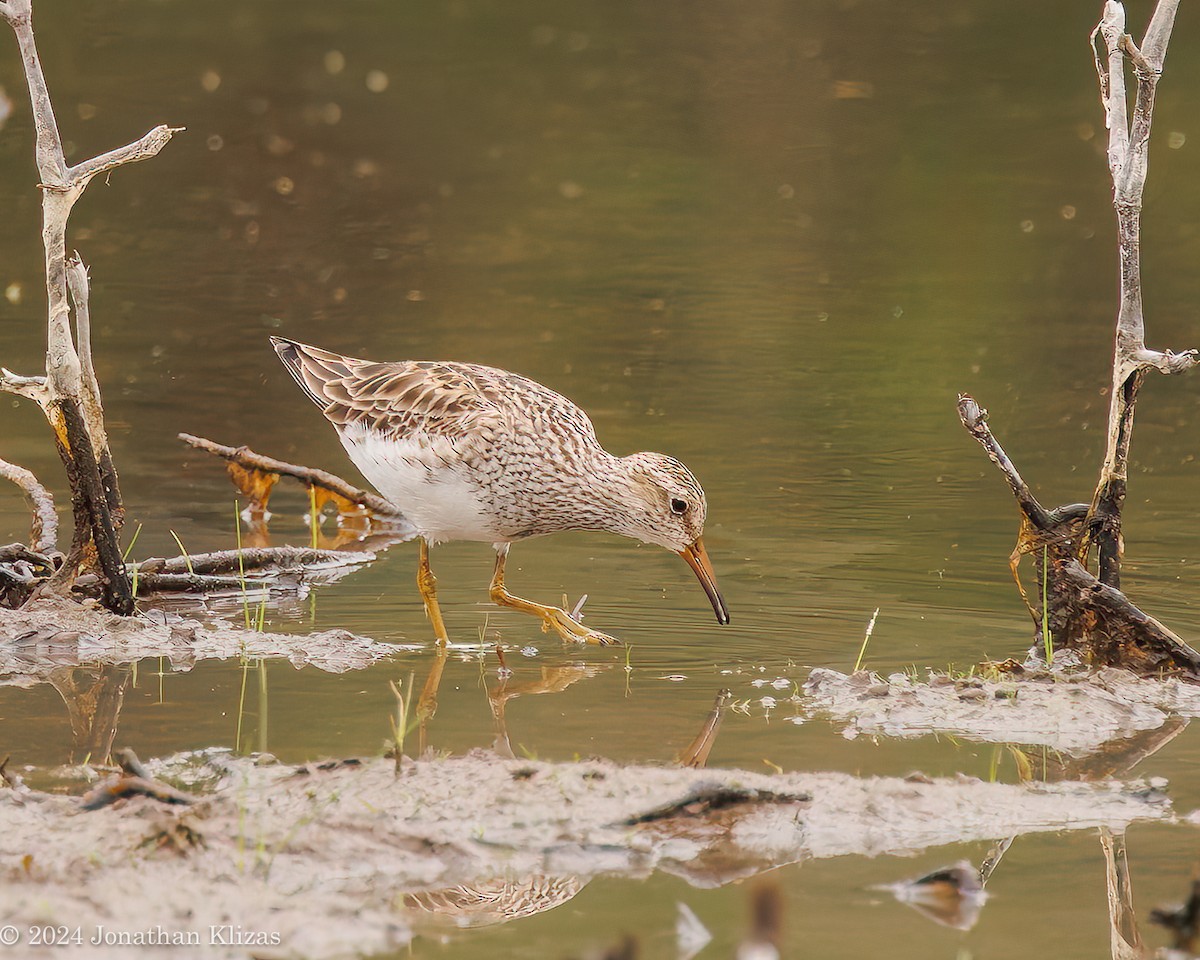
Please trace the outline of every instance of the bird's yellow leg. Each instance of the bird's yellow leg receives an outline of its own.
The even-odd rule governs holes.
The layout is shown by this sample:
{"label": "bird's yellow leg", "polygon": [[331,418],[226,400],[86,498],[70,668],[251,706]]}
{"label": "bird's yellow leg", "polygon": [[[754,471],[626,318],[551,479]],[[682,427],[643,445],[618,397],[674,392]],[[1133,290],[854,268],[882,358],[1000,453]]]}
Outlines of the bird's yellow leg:
{"label": "bird's yellow leg", "polygon": [[432,625],[438,643],[444,646],[449,643],[448,635],[445,627],[436,593],[436,579],[430,567],[428,542],[423,538],[419,538],[419,561],[417,577],[417,584],[423,600],[425,611]]}
{"label": "bird's yellow leg", "polygon": [[423,538],[419,538],[419,561],[417,577],[417,584],[423,600],[425,610],[434,630],[438,646],[430,672],[424,684],[416,706],[419,731],[418,754],[423,756],[427,748],[427,726],[434,716],[438,706],[438,692],[447,656],[448,636],[436,594],[436,579],[430,567],[428,542]]}
{"label": "bird's yellow leg", "polygon": [[495,569],[490,588],[490,598],[494,603],[540,617],[543,622],[543,631],[549,631],[552,627],[565,642],[583,642],[602,645],[619,644],[619,640],[605,634],[586,628],[561,608],[536,603],[510,594],[505,587],[504,571],[508,549],[506,544],[498,549]]}

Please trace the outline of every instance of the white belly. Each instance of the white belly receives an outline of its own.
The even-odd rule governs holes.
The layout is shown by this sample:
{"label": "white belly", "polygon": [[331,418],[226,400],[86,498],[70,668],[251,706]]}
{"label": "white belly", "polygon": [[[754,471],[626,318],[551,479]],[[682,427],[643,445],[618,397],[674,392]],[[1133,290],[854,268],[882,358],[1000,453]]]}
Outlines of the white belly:
{"label": "white belly", "polygon": [[[439,441],[424,446],[409,440],[396,441],[384,438],[375,433],[356,432],[341,434],[342,442],[352,461],[381,494],[399,508],[421,536],[433,543],[460,540],[494,542],[499,539],[495,527],[479,497],[479,490],[454,469],[452,451],[439,449]],[[449,466],[437,457],[438,452],[448,453]]]}

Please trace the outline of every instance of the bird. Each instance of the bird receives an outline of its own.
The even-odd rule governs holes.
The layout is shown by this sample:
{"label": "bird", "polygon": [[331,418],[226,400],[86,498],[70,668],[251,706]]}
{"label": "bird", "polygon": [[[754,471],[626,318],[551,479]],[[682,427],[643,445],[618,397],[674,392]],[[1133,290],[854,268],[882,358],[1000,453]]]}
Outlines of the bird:
{"label": "bird", "polygon": [[494,367],[454,361],[375,362],[346,356],[281,337],[270,338],[287,371],[332,424],[351,460],[387,500],[401,510],[414,528],[419,545],[417,584],[438,643],[449,644],[429,557],[431,545],[460,540],[492,543],[497,556],[489,593],[493,603],[539,617],[545,631],[554,630],[565,642],[620,643],[615,638],[584,626],[565,610],[514,596],[506,588],[505,567],[511,543],[556,532],[582,530],[607,531],[663,547],[681,556],[696,574],[720,624],[728,624],[730,617],[702,538],[708,508],[703,488],[683,463],[666,455],[646,451],[618,458],[601,447],[591,420],[576,404],[534,380]]}

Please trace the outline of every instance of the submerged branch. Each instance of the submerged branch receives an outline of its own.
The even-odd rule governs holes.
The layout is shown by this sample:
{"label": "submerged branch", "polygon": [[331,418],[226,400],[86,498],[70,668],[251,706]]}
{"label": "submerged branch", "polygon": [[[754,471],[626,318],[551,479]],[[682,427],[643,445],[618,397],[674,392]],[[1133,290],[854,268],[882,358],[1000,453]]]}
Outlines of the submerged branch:
{"label": "submerged branch", "polygon": [[[231,466],[235,465],[249,471],[256,471],[292,477],[307,485],[321,488],[347,501],[365,508],[378,516],[403,520],[403,515],[393,504],[379,496],[355,487],[340,477],[324,471],[281,461],[258,453],[245,446],[231,447],[218,444],[210,440],[180,432],[179,438],[190,445],[225,459]],[[262,505],[264,509],[266,498],[262,496]]]}

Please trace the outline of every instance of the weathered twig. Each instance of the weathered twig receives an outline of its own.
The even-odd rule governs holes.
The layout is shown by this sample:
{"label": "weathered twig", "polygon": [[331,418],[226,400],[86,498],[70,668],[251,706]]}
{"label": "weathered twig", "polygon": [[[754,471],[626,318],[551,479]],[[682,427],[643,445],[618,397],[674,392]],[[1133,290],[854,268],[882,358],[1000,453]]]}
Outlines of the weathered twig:
{"label": "weathered twig", "polygon": [[[1146,348],[1140,269],[1140,214],[1148,164],[1148,149],[1155,94],[1179,0],[1159,0],[1140,49],[1125,32],[1125,12],[1121,2],[1107,0],[1100,22],[1090,37],[1095,48],[1097,37],[1103,40],[1104,52],[1095,51],[1101,99],[1109,132],[1107,157],[1113,184],[1113,201],[1117,216],[1120,270],[1120,304],[1116,325],[1106,454],[1087,519],[1085,536],[1079,545],[1078,558],[1085,563],[1093,543],[1098,547],[1100,581],[1119,588],[1122,551],[1121,511],[1127,490],[1127,465],[1135,404],[1144,375],[1152,369],[1167,374],[1185,372],[1200,362],[1197,350],[1157,352]],[[1124,62],[1127,57],[1134,65],[1137,84],[1131,120],[1128,114]]]}
{"label": "weathered twig", "polygon": [[33,509],[33,516],[30,540],[30,549],[36,553],[47,554],[57,550],[58,519],[52,495],[37,479],[31,471],[0,459],[0,476],[13,482],[23,490]]}
{"label": "weathered twig", "polygon": [[181,432],[178,438],[194,447],[224,458],[230,466],[230,473],[243,491],[261,501],[261,508],[265,508],[271,485],[267,485],[265,491],[251,491],[247,484],[233,468],[238,467],[245,471],[253,471],[293,477],[306,485],[318,487],[354,504],[364,507],[377,516],[402,520],[404,515],[388,501],[372,493],[356,488],[340,477],[324,471],[284,462],[258,453],[245,446],[231,447]]}
{"label": "weathered twig", "polygon": [[961,422],[971,435],[983,446],[989,457],[1001,471],[1009,485],[1022,512],[1038,530],[1048,530],[1052,525],[1049,514],[1036,499],[1028,486],[991,432],[987,422],[987,412],[970,395],[960,394],[958,398],[958,410]]}
{"label": "weathered twig", "polygon": [[987,413],[971,396],[963,394],[958,398],[958,412],[964,427],[977,439],[1005,477],[1015,497],[1022,516],[1017,542],[1009,557],[1010,570],[1018,590],[1030,613],[1036,628],[1040,630],[1043,618],[1040,606],[1031,603],[1019,575],[1020,561],[1027,554],[1034,554],[1035,570],[1039,579],[1044,576],[1045,562],[1075,557],[1082,523],[1088,508],[1086,504],[1074,504],[1048,510],[1039,503],[987,425]]}
{"label": "weathered twig", "polygon": [[[86,272],[77,258],[68,269],[65,247],[66,226],[72,208],[94,175],[155,155],[168,141],[177,128],[158,126],[137,141],[69,167],[34,39],[31,0],[8,0],[0,5],[0,17],[10,25],[17,38],[29,92],[36,133],[35,151],[43,203],[43,237],[48,303],[46,379],[19,377],[3,371],[0,388],[35,400],[41,407],[54,431],[71,487],[76,530],[70,555],[55,579],[61,587],[69,587],[78,572],[98,566],[104,585],[104,604],[120,614],[133,612],[132,590],[122,561],[118,538],[123,512],[103,421],[99,392],[92,367],[88,326]],[[68,282],[83,326],[72,344],[67,296]]]}

